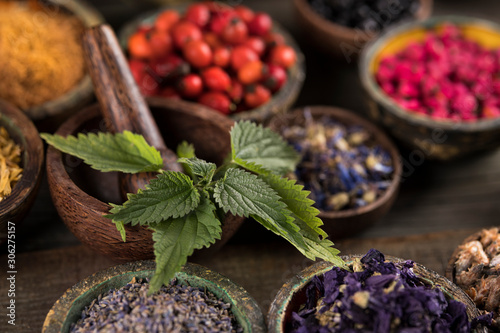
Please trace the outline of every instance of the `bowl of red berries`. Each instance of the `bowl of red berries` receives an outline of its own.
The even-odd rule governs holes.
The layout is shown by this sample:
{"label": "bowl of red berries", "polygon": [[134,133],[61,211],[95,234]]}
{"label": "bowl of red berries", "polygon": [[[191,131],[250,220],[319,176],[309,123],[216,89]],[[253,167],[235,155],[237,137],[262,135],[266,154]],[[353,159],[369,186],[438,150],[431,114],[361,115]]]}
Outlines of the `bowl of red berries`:
{"label": "bowl of red berries", "polygon": [[500,26],[486,20],[452,16],[436,17],[420,22],[406,23],[388,30],[366,48],[361,55],[359,69],[362,83],[369,98],[369,116],[386,127],[391,134],[413,150],[412,154],[418,154],[418,158],[448,160],[475,152],[499,147],[500,140]]}
{"label": "bowl of red berries", "polygon": [[293,38],[264,12],[256,12],[243,5],[232,7],[219,2],[195,2],[187,5],[163,8],[155,12],[146,14],[125,25],[119,34],[120,41],[127,54],[131,70],[143,95],[180,99],[189,103],[198,103],[212,108],[236,120],[247,119],[265,123],[272,115],[285,111],[295,102],[305,77],[304,58]]}

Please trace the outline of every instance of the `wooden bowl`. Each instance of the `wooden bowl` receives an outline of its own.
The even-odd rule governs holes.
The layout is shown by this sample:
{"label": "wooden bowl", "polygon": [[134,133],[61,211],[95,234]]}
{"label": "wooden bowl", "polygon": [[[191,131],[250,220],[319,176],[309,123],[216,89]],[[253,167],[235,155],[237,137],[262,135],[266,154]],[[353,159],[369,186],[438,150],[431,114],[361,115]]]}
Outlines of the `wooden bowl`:
{"label": "wooden bowl", "polygon": [[347,237],[355,234],[369,227],[386,214],[393,204],[397,197],[402,173],[402,167],[398,150],[384,132],[370,122],[352,112],[339,108],[327,106],[310,106],[296,109],[288,113],[274,117],[269,121],[269,127],[278,133],[282,133],[283,129],[292,125],[301,125],[305,123],[304,114],[304,109],[307,108],[315,121],[325,116],[329,117],[347,125],[360,125],[371,135],[375,142],[381,145],[385,150],[389,152],[394,163],[394,170],[392,183],[380,197],[372,203],[362,207],[338,211],[320,211],[319,216],[324,223],[322,229],[326,231],[331,239],[337,239]]}
{"label": "wooden bowl", "polygon": [[[366,43],[376,37],[377,32],[364,31],[359,29],[350,28],[330,21],[319,14],[313,9],[307,0],[293,0],[297,19],[309,41],[323,51],[338,56],[343,56],[349,63],[357,58]],[[420,0],[420,7],[415,16],[415,20],[422,20],[427,18],[431,15],[433,4],[433,0]]]}
{"label": "wooden bowl", "polygon": [[7,239],[8,230],[14,231],[13,225],[23,219],[31,207],[37,194],[41,178],[43,159],[44,161],[44,148],[38,132],[36,128],[29,118],[19,109],[8,103],[0,100],[0,126],[5,127],[10,137],[22,148],[21,163],[21,167],[23,168],[22,177],[12,189],[11,194],[7,196],[4,200],[0,201],[0,244]]}
{"label": "wooden bowl", "polygon": [[[260,123],[265,123],[273,114],[283,113],[289,109],[295,102],[299,94],[305,79],[305,63],[304,56],[296,42],[290,34],[275,21],[273,21],[273,31],[279,33],[284,36],[286,44],[294,48],[297,58],[296,64],[287,71],[288,77],[287,81],[277,93],[273,95],[270,101],[263,105],[254,109],[232,114],[230,117],[234,120],[251,120]],[[158,14],[167,9],[174,9],[183,12],[192,1],[186,1],[184,4],[167,6],[153,12],[144,14],[124,25],[122,29],[118,32],[118,37],[123,49],[127,51],[127,42],[130,36],[136,31],[139,26],[153,24]]]}
{"label": "wooden bowl", "polygon": [[369,117],[383,126],[396,138],[404,144],[426,158],[442,160],[448,160],[475,152],[495,148],[500,145],[500,118],[467,122],[459,122],[443,120],[438,121],[427,116],[408,111],[402,108],[379,87],[374,76],[383,57],[393,54],[406,47],[410,42],[423,40],[426,31],[437,27],[445,22],[450,22],[460,26],[466,37],[475,41],[488,48],[500,48],[500,26],[484,20],[453,16],[444,16],[442,17],[435,17],[425,21],[404,24],[389,30],[368,46],[365,49],[361,56],[359,66],[359,72],[363,86],[367,94],[369,106]]}
{"label": "wooden bowl", "polygon": [[[290,331],[288,326],[293,312],[297,312],[300,306],[304,304],[306,299],[305,288],[314,276],[320,276],[335,267],[330,263],[326,262],[318,262],[305,269],[284,284],[278,292],[271,305],[267,316],[268,330],[269,333],[282,333]],[[425,281],[430,282],[442,289],[447,296],[465,304],[467,309],[467,313],[470,319],[477,317],[480,313],[470,298],[459,288],[447,279],[419,264],[415,263],[413,269],[414,273]],[[356,258],[363,257],[359,255],[343,256],[344,261],[348,264]],[[386,260],[394,262],[402,262],[406,260],[394,257],[386,256]],[[484,330],[478,330],[475,332],[487,332],[485,328]]]}
{"label": "wooden bowl", "polygon": [[[84,308],[100,295],[105,293],[114,288],[118,289],[124,286],[134,278],[138,279],[151,278],[154,273],[155,265],[153,261],[139,261],[116,266],[94,274],[79,282],[65,292],[55,303],[47,315],[42,329],[43,333],[69,332],[70,326],[79,319]],[[187,263],[180,272],[176,273],[176,278],[180,284],[203,288],[231,305],[230,309],[239,325],[248,333],[262,333],[266,330],[263,315],[255,300],[241,287],[222,275],[195,264]]]}
{"label": "wooden bowl", "polygon": [[[91,102],[93,98],[93,89],[91,80],[89,75],[85,75],[75,87],[63,95],[47,102],[24,110],[32,120],[37,121],[49,117],[59,116],[65,117]],[[48,13],[53,12],[55,7],[73,15],[79,19],[84,27],[89,27],[103,22],[104,20],[100,13],[87,2],[79,0],[49,0],[42,2],[49,7]]]}
{"label": "wooden bowl", "polygon": [[[468,294],[467,287],[460,284],[457,278],[457,270],[456,263],[459,256],[461,250],[460,248],[461,246],[473,241],[480,241],[484,232],[493,232],[497,233],[499,227],[494,227],[490,229],[484,229],[476,232],[472,234],[462,241],[460,245],[456,247],[451,256],[446,267],[445,276],[451,281],[461,288]],[[481,279],[490,276],[494,276],[497,281],[500,277],[494,270],[491,272],[484,272],[484,274],[479,274]],[[496,325],[496,331],[500,328],[499,310],[498,312],[498,308],[494,313],[494,325]],[[470,286],[470,288],[482,285],[481,284],[481,280],[477,280],[477,283]],[[478,304],[477,307],[481,310],[486,311],[483,304]],[[469,268],[469,271],[472,271],[474,267],[478,269],[478,263]]]}
{"label": "wooden bowl", "polygon": [[[151,231],[145,227],[136,227],[126,226],[127,242],[123,242],[119,233],[111,220],[102,216],[109,213],[109,202],[122,203],[117,172],[103,173],[90,168],[80,160],[62,153],[50,146],[47,153],[47,174],[51,195],[58,213],[71,232],[84,244],[96,251],[114,260],[122,262],[137,260],[150,259],[154,257],[152,245]],[[166,145],[175,149],[180,142],[184,140],[193,144],[198,157],[215,163],[220,164],[230,151],[230,131],[233,121],[207,108],[194,104],[189,104],[187,109],[185,103],[179,105],[178,101],[154,98],[147,102],[164,137]],[[64,136],[75,135],[79,132],[96,131],[106,132],[106,126],[100,115],[99,106],[93,105],[72,116],[55,133]],[[209,248],[196,251],[195,254],[207,255],[219,249],[236,231],[244,219],[228,214],[223,224],[221,239]]]}

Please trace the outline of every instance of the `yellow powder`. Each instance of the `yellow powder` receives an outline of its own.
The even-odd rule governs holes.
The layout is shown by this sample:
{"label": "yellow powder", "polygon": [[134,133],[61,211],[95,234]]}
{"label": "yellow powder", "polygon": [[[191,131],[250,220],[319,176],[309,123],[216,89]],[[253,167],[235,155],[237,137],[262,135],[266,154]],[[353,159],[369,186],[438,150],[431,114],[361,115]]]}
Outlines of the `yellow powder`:
{"label": "yellow powder", "polygon": [[82,78],[84,74],[84,62],[81,41],[82,25],[78,19],[63,12],[61,8],[51,7],[43,8],[34,1],[26,2],[16,2],[0,1],[0,97],[23,109],[38,105],[61,96],[75,86]]}

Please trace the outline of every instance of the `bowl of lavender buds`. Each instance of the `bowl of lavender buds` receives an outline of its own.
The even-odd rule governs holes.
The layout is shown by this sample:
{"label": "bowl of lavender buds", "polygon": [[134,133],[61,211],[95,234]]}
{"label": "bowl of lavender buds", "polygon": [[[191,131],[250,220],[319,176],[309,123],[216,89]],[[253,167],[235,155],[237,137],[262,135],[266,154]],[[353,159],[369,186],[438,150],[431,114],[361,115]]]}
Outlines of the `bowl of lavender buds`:
{"label": "bowl of lavender buds", "polygon": [[487,332],[487,327],[491,322],[491,314],[482,315],[468,296],[462,290],[445,278],[430,270],[410,260],[386,256],[374,248],[363,256],[357,255],[344,257],[348,269],[340,268],[326,262],[319,262],[307,268],[287,282],[279,291],[270,308],[268,316],[268,333],[301,332],[436,332]]}
{"label": "bowl of lavender buds", "polygon": [[350,111],[330,106],[307,106],[275,117],[269,122],[269,127],[280,134],[300,153],[301,159],[294,173],[287,176],[294,178],[310,192],[309,198],[315,201],[314,206],[321,212],[317,215],[324,223],[323,230],[333,239],[348,237],[369,227],[388,212],[396,199],[399,187],[402,170],[399,153],[396,147],[383,131],[365,119]]}
{"label": "bowl of lavender buds", "polygon": [[500,329],[500,234],[498,226],[487,229],[483,229],[474,233],[465,239],[454,251],[448,263],[446,273],[446,277],[463,289],[471,298],[479,309],[483,311],[493,312],[494,316],[493,318],[492,329],[498,333]]}
{"label": "bowl of lavender buds", "polygon": [[396,23],[408,20],[422,20],[431,16],[433,0],[348,0],[294,0],[297,19],[311,42],[320,49],[328,53],[343,57],[349,64],[357,59],[365,44],[373,39],[385,28]]}
{"label": "bowl of lavender buds", "polygon": [[148,293],[149,280],[153,275],[156,266],[153,261],[138,261],[116,266],[94,274],[73,286],[57,301],[47,315],[42,329],[43,333],[68,332],[190,332],[265,332],[264,316],[254,299],[241,287],[235,284],[227,278],[202,266],[190,263],[186,264],[170,283],[154,293]]}

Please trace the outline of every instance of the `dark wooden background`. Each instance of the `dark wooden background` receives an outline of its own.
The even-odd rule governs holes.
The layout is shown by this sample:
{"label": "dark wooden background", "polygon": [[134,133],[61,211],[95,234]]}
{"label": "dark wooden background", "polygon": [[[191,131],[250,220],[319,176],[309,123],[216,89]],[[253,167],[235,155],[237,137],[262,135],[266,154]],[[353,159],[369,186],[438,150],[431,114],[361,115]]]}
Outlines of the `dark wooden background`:
{"label": "dark wooden background", "polygon": [[[453,249],[466,237],[478,229],[497,225],[500,212],[500,151],[497,150],[446,163],[427,161],[414,165],[406,164],[404,179],[398,199],[390,212],[372,227],[349,239],[333,239],[343,254],[361,254],[373,247],[391,255],[414,260],[442,274]],[[94,253],[80,245],[77,239],[65,228],[51,202],[46,180],[44,179],[36,202],[27,218],[16,229],[16,264],[17,268],[16,293],[16,327],[8,325],[6,316],[7,296],[6,269],[7,259],[5,245],[0,249],[0,332],[39,332],[48,311],[65,290],[92,273],[116,264]],[[248,221],[224,250],[200,263],[227,276],[245,288],[258,302],[265,314],[277,291],[285,281],[312,262],[302,257],[294,248]],[[305,83],[296,105],[334,105],[362,113],[365,107],[356,65],[318,52],[311,46],[296,24],[292,5],[289,0],[232,0],[249,6],[254,9],[267,11],[296,37],[306,57],[307,75]],[[457,14],[486,18],[500,23],[500,0],[435,0],[434,15]],[[103,1],[91,0],[95,7],[101,11],[107,21],[118,30],[122,24],[144,11],[158,7],[163,1],[144,1],[122,0]],[[410,151],[401,149],[402,160],[409,161]]]}

